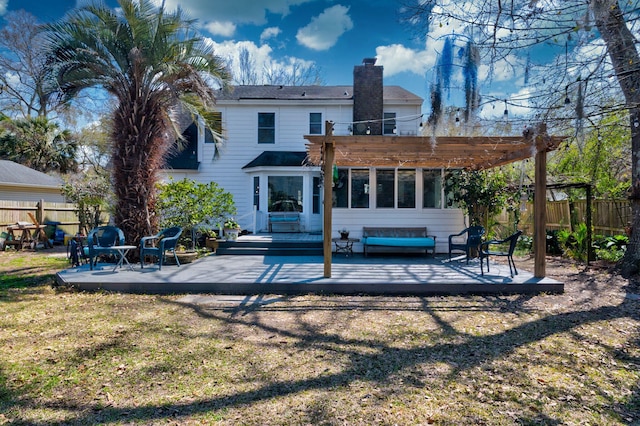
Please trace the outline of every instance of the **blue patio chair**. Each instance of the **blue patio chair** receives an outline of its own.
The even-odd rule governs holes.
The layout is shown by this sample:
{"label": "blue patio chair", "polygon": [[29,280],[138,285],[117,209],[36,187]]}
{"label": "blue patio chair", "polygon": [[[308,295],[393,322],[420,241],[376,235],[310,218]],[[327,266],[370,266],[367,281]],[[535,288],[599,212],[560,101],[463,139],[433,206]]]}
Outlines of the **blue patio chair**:
{"label": "blue patio chair", "polygon": [[182,227],[173,227],[162,230],[157,235],[142,237],[140,243],[140,256],[141,268],[144,268],[144,262],[145,256],[154,256],[158,258],[159,270],[161,270],[166,254],[166,252],[172,252],[176,263],[179,267],[180,265],[176,252],[177,243],[182,231]]}
{"label": "blue patio chair", "polygon": [[[522,233],[522,231],[518,231],[503,240],[492,240],[484,242],[481,246],[480,255],[481,275],[484,275],[483,264],[484,259],[486,259],[487,271],[489,273],[489,256],[499,256],[506,257],[509,265],[511,277],[518,274],[513,258],[513,254],[515,250],[518,239]],[[498,249],[492,250],[490,246],[497,246]]]}
{"label": "blue patio chair", "polygon": [[[466,255],[466,260],[468,265],[472,250],[479,251],[485,231],[482,226],[472,226],[467,228],[466,228],[459,233],[449,235],[448,239],[449,245],[449,260],[451,261],[453,251],[463,251]],[[466,238],[464,242],[460,243],[454,241],[454,237],[459,237],[466,234]]]}
{"label": "blue patio chair", "polygon": [[87,238],[87,243],[90,267],[91,271],[97,263],[98,257],[102,255],[118,255],[118,250],[111,248],[114,246],[120,246],[124,245],[125,239],[123,231],[119,228],[114,226],[100,226],[91,230]]}

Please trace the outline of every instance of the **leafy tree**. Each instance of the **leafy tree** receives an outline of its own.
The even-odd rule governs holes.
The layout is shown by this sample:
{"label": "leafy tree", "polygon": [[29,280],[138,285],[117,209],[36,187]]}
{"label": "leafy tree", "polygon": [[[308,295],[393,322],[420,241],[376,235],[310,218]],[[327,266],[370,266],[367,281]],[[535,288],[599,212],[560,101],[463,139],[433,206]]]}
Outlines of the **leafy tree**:
{"label": "leafy tree", "polygon": [[[640,264],[640,69],[640,57],[635,36],[631,29],[640,15],[637,1],[620,2],[616,0],[571,0],[556,2],[538,0],[484,1],[419,0],[405,5],[409,21],[427,35],[434,29],[447,27],[472,39],[480,55],[480,61],[487,64],[490,79],[497,67],[519,73],[522,77],[523,90],[528,96],[510,101],[515,105],[530,107],[534,113],[532,119],[550,122],[549,130],[568,129],[573,123],[579,139],[585,118],[595,119],[613,110],[626,112],[632,147],[631,197],[633,214],[633,228],[628,249],[621,267],[626,274],[636,273]],[[537,64],[535,58],[548,51],[559,53],[553,64]],[[617,95],[624,101],[613,105],[602,103],[603,96]]]}
{"label": "leafy tree", "polygon": [[49,67],[56,77],[63,101],[69,102],[85,89],[102,88],[114,99],[115,107],[111,117],[112,163],[113,182],[116,201],[114,216],[114,224],[122,228],[128,241],[138,241],[142,236],[157,232],[158,220],[156,213],[156,185],[167,154],[179,136],[173,121],[179,106],[190,113],[200,115],[210,128],[214,129],[214,84],[224,85],[229,78],[226,68],[210,47],[194,30],[195,21],[187,19],[180,9],[170,13],[163,5],[157,8],[152,0],[118,0],[119,10],[115,11],[102,4],[90,5],[74,10],[59,22],[48,25],[45,33],[50,53]]}
{"label": "leafy tree", "polygon": [[103,214],[109,207],[109,201],[112,197],[111,185],[106,174],[89,173],[76,175],[68,178],[63,186],[62,191],[66,198],[75,204],[80,224],[79,223],[79,230],[88,236],[89,231],[103,223]]}
{"label": "leafy tree", "polygon": [[34,117],[30,118],[13,120],[5,118],[0,124],[4,131],[0,136],[0,158],[7,159],[45,173],[51,172],[68,173],[77,170],[77,163],[75,157],[78,147],[78,141],[69,130],[60,130],[58,124],[50,121],[45,117]]}
{"label": "leafy tree", "polygon": [[202,183],[197,183],[192,180],[185,178],[177,182],[172,179],[167,183],[158,183],[158,209],[162,227],[180,226],[191,234],[192,247],[195,247],[195,235],[197,226],[202,225],[215,226],[236,214],[236,209],[232,194],[223,190],[216,182]]}
{"label": "leafy tree", "polygon": [[[615,198],[627,198],[631,180],[631,158],[629,141],[630,136],[628,127],[619,125],[620,121],[626,119],[622,113],[612,114],[603,117],[585,137],[583,143],[570,144],[566,149],[554,152],[549,161],[548,168],[549,172],[554,178],[575,183],[589,183],[594,186],[594,197]],[[583,198],[585,192],[581,189],[575,198]]]}
{"label": "leafy tree", "polygon": [[448,202],[449,206],[455,205],[465,211],[469,218],[470,226],[478,225],[483,226],[488,232],[491,227],[490,220],[506,206],[514,205],[519,196],[507,186],[505,174],[498,170],[484,170],[480,171],[462,170],[456,170],[449,173],[445,182],[445,191],[448,195]]}

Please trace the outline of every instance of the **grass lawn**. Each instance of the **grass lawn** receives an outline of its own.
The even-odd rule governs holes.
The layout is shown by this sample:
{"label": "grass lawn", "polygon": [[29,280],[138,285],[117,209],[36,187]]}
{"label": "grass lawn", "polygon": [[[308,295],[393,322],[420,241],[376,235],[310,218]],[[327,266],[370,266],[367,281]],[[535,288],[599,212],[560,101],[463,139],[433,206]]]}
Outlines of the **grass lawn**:
{"label": "grass lawn", "polygon": [[[136,295],[80,292],[52,286],[54,272],[69,266],[64,255],[55,257],[46,250],[35,253],[0,252],[0,424],[143,425],[339,425],[640,425],[640,302],[629,296],[628,282],[604,269],[588,269],[559,259],[548,262],[547,275],[566,282],[563,295],[460,297],[343,297],[321,296],[285,297],[265,295],[244,300],[191,304],[181,296]],[[517,261],[519,268],[531,269]]]}

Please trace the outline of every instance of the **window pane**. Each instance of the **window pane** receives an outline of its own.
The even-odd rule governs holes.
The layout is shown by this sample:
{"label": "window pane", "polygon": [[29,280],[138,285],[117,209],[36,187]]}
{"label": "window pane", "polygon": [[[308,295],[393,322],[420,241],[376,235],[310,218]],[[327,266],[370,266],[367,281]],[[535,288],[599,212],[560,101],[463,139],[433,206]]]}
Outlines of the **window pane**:
{"label": "window pane", "polygon": [[309,121],[310,123],[309,134],[322,134],[322,114],[320,113],[310,113],[309,117],[310,117]]}
{"label": "window pane", "polygon": [[383,115],[384,119],[383,130],[383,134],[393,134],[395,133],[396,125],[396,113],[384,113]]}
{"label": "window pane", "polygon": [[287,211],[295,211],[302,212],[303,200],[302,201],[303,187],[303,180],[302,176],[268,176],[268,212]]}
{"label": "window pane", "polygon": [[[447,192],[445,194],[445,207],[450,208],[459,208],[457,203],[453,200],[453,197],[451,193]],[[453,170],[445,173],[445,181],[449,181],[454,174],[458,174],[461,172],[458,170]],[[445,184],[445,188],[450,185]]]}
{"label": "window pane", "polygon": [[382,170],[378,169],[376,172],[376,207],[381,208],[394,208],[395,192],[395,170]]}
{"label": "window pane", "polygon": [[353,169],[351,172],[351,208],[369,208],[369,189],[370,185],[369,174],[369,169]]}
{"label": "window pane", "polygon": [[348,183],[349,173],[348,169],[338,168],[338,178],[333,180],[333,207],[342,208],[348,208],[348,191],[349,187]]}
{"label": "window pane", "polygon": [[258,143],[275,143],[275,113],[258,113]]}
{"label": "window pane", "polygon": [[258,127],[261,128],[274,128],[275,126],[275,113],[259,113],[258,116]]}
{"label": "window pane", "polygon": [[441,198],[442,190],[442,182],[441,171],[438,169],[425,169],[423,172],[423,208],[441,208],[442,206]]}
{"label": "window pane", "polygon": [[416,173],[415,170],[398,170],[398,208],[415,208],[415,194],[416,196],[415,185],[416,180],[415,177]]}
{"label": "window pane", "polygon": [[259,186],[260,178],[256,175],[253,179],[254,200],[253,203],[255,207],[256,205],[256,210],[260,210],[260,206],[259,202],[260,196],[260,190]]}
{"label": "window pane", "polygon": [[320,181],[320,177],[313,177],[313,186],[312,213],[315,214],[319,214],[320,212],[320,189],[321,185]]}

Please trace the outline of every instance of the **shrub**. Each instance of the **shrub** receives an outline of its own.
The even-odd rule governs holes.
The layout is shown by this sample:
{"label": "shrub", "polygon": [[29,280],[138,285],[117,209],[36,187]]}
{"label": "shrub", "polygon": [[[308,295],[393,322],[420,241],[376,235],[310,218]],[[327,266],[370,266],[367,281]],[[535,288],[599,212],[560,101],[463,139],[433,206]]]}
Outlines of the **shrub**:
{"label": "shrub", "polygon": [[627,235],[616,235],[612,236],[599,236],[594,239],[593,246],[595,250],[596,258],[602,260],[609,262],[618,262],[624,256],[629,239]]}

